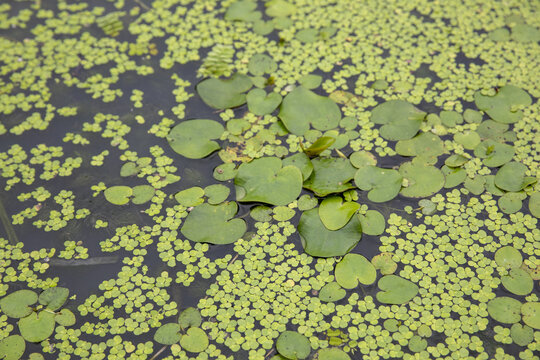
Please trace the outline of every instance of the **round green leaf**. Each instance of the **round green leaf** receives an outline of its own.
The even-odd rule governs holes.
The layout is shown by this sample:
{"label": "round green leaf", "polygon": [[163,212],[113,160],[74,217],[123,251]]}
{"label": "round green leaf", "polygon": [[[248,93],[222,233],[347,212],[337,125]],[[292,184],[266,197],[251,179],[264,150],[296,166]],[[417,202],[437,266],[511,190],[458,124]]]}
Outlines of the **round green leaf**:
{"label": "round green leaf", "polygon": [[186,350],[190,352],[197,353],[204,351],[209,345],[209,341],[208,337],[205,332],[201,329],[197,327],[190,327],[187,331],[187,333],[181,337],[180,342],[180,346]]}
{"label": "round green leaf", "polygon": [[179,324],[173,323],[169,323],[163,325],[159,327],[154,335],[154,340],[159,343],[165,345],[172,345],[179,342],[181,337],[180,330],[181,328]]}
{"label": "round green leaf", "polygon": [[521,310],[522,318],[524,323],[534,329],[539,330],[540,328],[540,302],[528,302],[522,305]]}
{"label": "round green leaf", "polygon": [[248,68],[249,72],[253,75],[258,76],[266,74],[271,74],[277,70],[277,65],[275,61],[269,56],[264,54],[254,54],[251,58],[248,64]]}
{"label": "round green leaf", "polygon": [[335,102],[325,96],[320,96],[309,90],[301,86],[299,86],[285,96],[280,108],[279,117],[290,132],[296,135],[304,135],[309,129],[310,123],[315,129],[323,131],[332,129],[337,127],[341,118],[341,111]]}
{"label": "round green leaf", "polygon": [[442,124],[448,127],[454,127],[458,124],[460,124],[463,122],[463,118],[460,113],[453,111],[443,111],[439,114]]}
{"label": "round green leaf", "polygon": [[530,25],[526,24],[517,24],[512,28],[511,37],[514,40],[524,43],[537,43],[540,39],[540,30]]}
{"label": "round green leaf", "polygon": [[378,271],[379,269],[382,275],[388,275],[392,274],[396,271],[397,267],[397,263],[392,259],[393,255],[392,253],[384,252],[373,257],[371,262]]}
{"label": "round green leaf", "polygon": [[261,205],[260,205],[252,208],[251,208],[250,212],[250,216],[255,220],[261,222],[268,222],[272,220],[272,209],[269,207]]}
{"label": "round green leaf", "polygon": [[316,198],[311,197],[310,195],[304,194],[298,200],[298,208],[300,211],[304,211],[312,209],[317,206],[318,202]]}
{"label": "round green leaf", "polygon": [[167,137],[169,144],[174,151],[187,158],[194,159],[200,159],[205,157],[221,147],[214,139],[219,139],[225,129],[221,124],[214,120],[202,119],[195,119],[182,122],[172,128]]}
{"label": "round green leaf", "polygon": [[397,196],[401,188],[402,181],[402,177],[397,170],[380,168],[375,166],[368,165],[362,167],[357,170],[354,176],[354,180],[356,185],[360,190],[369,191],[367,196],[369,200],[379,203],[388,201]]}
{"label": "round green leaf", "polygon": [[326,302],[334,302],[338,301],[342,299],[346,296],[346,291],[336,282],[330,282],[321,289],[319,293],[319,300]]}
{"label": "round green leaf", "polygon": [[526,166],[520,163],[512,161],[506,164],[500,168],[495,176],[495,185],[503,190],[515,192],[522,190],[526,186],[527,182],[525,180],[525,174],[527,170]]}
{"label": "round green leaf", "polygon": [[342,350],[338,348],[326,348],[318,351],[318,360],[349,360],[351,359],[347,353]]}
{"label": "round green leaf", "polygon": [[26,344],[23,338],[19,335],[12,335],[0,340],[0,359],[7,360],[17,360],[21,358],[25,350]]}
{"label": "round green leaf", "polygon": [[132,203],[135,204],[143,204],[151,200],[154,195],[155,191],[155,190],[152,186],[148,185],[138,185],[132,188],[133,194]]}
{"label": "round green leaf", "polygon": [[214,205],[220,204],[221,203],[226,200],[230,193],[230,189],[227,187],[223,185],[219,184],[213,184],[215,185],[210,185],[204,188],[204,193],[208,198],[208,203]]}
{"label": "round green leaf", "polygon": [[376,124],[380,124],[384,125],[380,129],[380,134],[384,139],[394,141],[409,139],[415,136],[420,128],[422,122],[426,115],[426,113],[419,110],[409,103],[402,100],[390,100],[377,106],[372,110],[371,121]]}
{"label": "round green leaf", "polygon": [[58,324],[66,327],[74,325],[76,323],[76,319],[75,316],[71,310],[67,309],[61,309],[60,312],[55,315],[55,320]]}
{"label": "round green leaf", "polygon": [[357,287],[359,283],[365,285],[369,285],[375,282],[376,278],[376,270],[372,263],[363,256],[358,254],[348,254],[335,266],[335,275],[337,283],[346,289],[352,289]]}
{"label": "round green leaf", "polygon": [[361,224],[363,232],[368,235],[379,235],[383,233],[385,228],[385,220],[383,215],[379,211],[373,210],[369,210],[363,215],[358,215]]}
{"label": "round green leaf", "polygon": [[333,231],[327,229],[320,219],[317,207],[303,213],[300,219],[298,227],[298,231],[300,235],[305,252],[312,256],[323,257],[343,256],[353,249],[360,240],[362,232],[360,222],[357,217],[352,217],[348,224],[339,230]]}
{"label": "round green leaf", "polygon": [[196,88],[198,94],[206,104],[216,109],[224,109],[233,108],[241,105],[246,102],[246,97],[245,92],[249,90],[252,86],[252,82],[248,76],[242,74],[236,73],[229,79],[221,79],[211,78],[201,81]]}
{"label": "round green leaf", "polygon": [[536,216],[534,217],[540,218],[540,192],[535,192],[530,196],[529,201],[529,208],[531,215]]}
{"label": "round green leaf", "polygon": [[339,158],[316,158],[311,161],[314,168],[313,172],[309,178],[304,183],[304,188],[311,190],[318,196],[322,197],[332,193],[339,193],[354,188],[350,181],[354,176],[356,170],[347,159]]}
{"label": "round green leaf", "polygon": [[481,158],[484,164],[489,167],[499,167],[512,160],[514,153],[514,147],[506,144],[495,141],[491,139],[488,139],[478,145],[474,150],[474,155],[479,158]]}
{"label": "round green leaf", "polygon": [[276,221],[281,222],[290,220],[296,213],[295,211],[287,206],[276,206],[273,211],[274,214],[273,217]]}
{"label": "round green leaf", "polygon": [[126,177],[136,175],[140,170],[139,166],[135,163],[131,162],[127,162],[122,166],[120,170],[120,174],[122,177]]}
{"label": "round green leaf", "polygon": [[466,109],[464,113],[463,114],[464,120],[468,123],[474,123],[478,124],[482,122],[482,113],[478,111],[470,109]]}
{"label": "round green leaf", "polygon": [[248,22],[256,20],[261,18],[262,14],[256,10],[257,6],[256,2],[252,0],[241,0],[233,3],[228,7],[224,17],[226,20],[233,21],[243,21]]}
{"label": "round green leaf", "polygon": [[278,107],[281,102],[282,98],[280,94],[275,92],[272,92],[268,94],[263,89],[259,89],[255,88],[248,93],[246,97],[247,102],[249,111],[256,115],[260,116],[272,113]]}
{"label": "round green leaf", "polygon": [[234,202],[229,202],[218,205],[202,204],[194,208],[187,216],[180,232],[187,238],[192,241],[216,244],[230,244],[242,237],[246,230],[246,225],[243,219],[232,219],[237,212],[239,206]]}
{"label": "round green leaf", "polygon": [[458,167],[464,165],[465,163],[469,161],[470,160],[466,157],[458,154],[453,154],[455,155],[452,155],[445,160],[445,165],[449,167]]}
{"label": "round green leaf", "polygon": [[203,197],[205,192],[202,188],[198,187],[193,187],[188,189],[183,190],[175,194],[175,198],[177,202],[183,206],[188,207],[196,206],[203,203]]}
{"label": "round green leaf", "polygon": [[526,271],[520,268],[513,268],[509,271],[508,275],[502,276],[501,281],[504,287],[509,291],[514,294],[519,295],[526,295],[530,293],[533,289],[534,283],[532,279]]}
{"label": "round green leaf", "polygon": [[521,304],[518,300],[508,297],[496,297],[488,302],[487,307],[488,312],[491,317],[495,320],[507,324],[511,324],[519,322],[521,318],[520,314],[521,310]]}
{"label": "round green leaf", "polygon": [[323,80],[321,76],[319,75],[312,74],[309,74],[305,75],[299,79],[299,82],[304,88],[309,89],[313,89],[319,87]]}
{"label": "round green leaf", "polygon": [[513,268],[517,268],[521,266],[523,260],[520,251],[510,246],[506,246],[497,250],[494,257],[495,261],[497,265],[508,269]]}
{"label": "round green leaf", "polygon": [[309,339],[305,336],[297,332],[291,331],[285,331],[279,335],[276,344],[276,348],[279,354],[283,356],[288,359],[294,360],[299,359],[304,359],[308,357],[311,351],[311,345]]}
{"label": "round green leaf", "polygon": [[376,295],[378,301],[385,304],[403,304],[408,302],[414,298],[418,292],[418,287],[415,283],[395,275],[386,275],[381,278],[378,283],[378,286],[380,290]]}
{"label": "round green leaf", "polygon": [[463,131],[465,132],[456,133],[454,136],[454,141],[462,145],[465,149],[472,150],[476,148],[481,141],[481,139],[477,132],[473,131]]}
{"label": "round green leaf", "polygon": [[20,333],[25,340],[27,341],[36,343],[44,340],[51,336],[54,330],[55,326],[55,314],[51,312],[45,311],[38,312],[40,313],[34,312],[30,314],[30,315],[19,320],[18,324]]}
{"label": "round green leaf", "polygon": [[202,318],[199,312],[196,308],[190,307],[189,307],[182,311],[182,312],[179,317],[178,322],[178,323],[182,329],[185,329],[191,327],[198,327],[200,326],[202,322]]}
{"label": "round green leaf", "polygon": [[297,167],[301,171],[303,180],[307,180],[313,171],[313,164],[309,158],[304,152],[300,152],[290,156],[282,160],[282,165],[283,167],[291,165]]}
{"label": "round green leaf", "polygon": [[266,157],[253,160],[249,163],[244,163],[239,167],[238,172],[235,178],[237,201],[246,202],[258,201],[274,205],[286,205],[295,200],[300,194],[302,187],[302,174],[298,168],[294,166],[288,166],[282,167],[282,162],[279,158],[273,157]]}
{"label": "round green leaf", "polygon": [[482,95],[480,91],[475,94],[475,102],[478,109],[485,111],[493,120],[505,124],[515,123],[522,119],[523,114],[521,110],[515,110],[515,106],[528,106],[532,103],[532,99],[524,90],[512,85],[507,85],[499,89],[500,90],[493,96],[488,96]]}
{"label": "round green leaf", "polygon": [[427,341],[419,336],[418,335],[414,335],[409,341],[408,346],[409,350],[415,353],[420,352],[426,349],[427,345]]}
{"label": "round green leaf", "polygon": [[509,192],[506,193],[498,199],[498,205],[502,212],[508,214],[512,214],[518,211],[522,208],[522,200],[527,196],[522,193],[515,193]]}
{"label": "round green leaf", "polygon": [[440,137],[432,133],[426,132],[418,135],[411,139],[398,141],[395,148],[395,151],[402,156],[422,156],[427,158],[432,157],[436,158],[438,156],[444,153],[445,150],[443,142]]}
{"label": "round green leaf", "polygon": [[362,167],[371,165],[374,166],[376,165],[377,161],[376,157],[372,154],[366,151],[359,151],[351,154],[349,158],[350,161],[353,166],[358,169]]}
{"label": "round green leaf", "polygon": [[437,205],[430,200],[426,199],[422,199],[419,201],[419,205],[421,208],[421,210],[424,215],[431,215],[435,213],[437,209]]}
{"label": "round green leaf", "polygon": [[108,188],[104,191],[104,195],[107,201],[115,205],[123,205],[128,203],[133,192],[132,188],[127,186],[113,186]]}
{"label": "round green leaf", "polygon": [[403,187],[401,190],[401,194],[407,197],[425,197],[433,195],[443,187],[445,182],[444,174],[436,167],[413,161],[405,163],[400,166],[399,171],[407,183],[407,187]]}
{"label": "round green leaf", "polygon": [[332,196],[323,200],[319,208],[319,215],[323,224],[324,224],[327,229],[332,230],[337,230],[345,226],[360,207],[360,204],[353,202],[343,202],[343,199],[339,196]]}
{"label": "round green leaf", "polygon": [[38,295],[34,291],[28,290],[18,290],[6,296],[0,300],[0,308],[4,314],[9,317],[16,318],[22,318],[32,313],[32,309],[30,306],[34,304],[38,299]]}
{"label": "round green leaf", "polygon": [[534,332],[532,328],[526,325],[522,325],[517,323],[512,325],[510,334],[514,343],[520,346],[526,346],[532,342],[534,338]]}
{"label": "round green leaf", "polygon": [[216,180],[220,181],[224,181],[229,180],[235,177],[237,173],[236,165],[233,163],[225,163],[216,167],[213,172],[213,176]]}
{"label": "round green leaf", "polygon": [[29,357],[28,360],[45,360],[43,355],[40,353],[31,353],[30,355],[29,353]]}
{"label": "round green leaf", "polygon": [[479,195],[483,193],[484,192],[486,179],[482,175],[478,175],[473,178],[466,178],[464,182],[464,184],[465,188],[475,195]]}

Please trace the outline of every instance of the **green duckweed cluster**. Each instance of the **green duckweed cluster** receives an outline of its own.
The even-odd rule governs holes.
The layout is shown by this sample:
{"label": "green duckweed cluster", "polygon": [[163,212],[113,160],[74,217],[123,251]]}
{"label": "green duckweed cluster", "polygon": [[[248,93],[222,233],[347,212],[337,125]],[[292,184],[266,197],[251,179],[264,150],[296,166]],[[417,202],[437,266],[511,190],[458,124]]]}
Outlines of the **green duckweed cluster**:
{"label": "green duckweed cluster", "polygon": [[0,4],[0,303],[0,358],[59,359],[199,360],[266,359],[537,359],[540,346],[540,234],[538,224],[540,213],[540,87],[540,18],[535,1],[415,1],[179,0],[98,0],[94,1],[42,0]]}

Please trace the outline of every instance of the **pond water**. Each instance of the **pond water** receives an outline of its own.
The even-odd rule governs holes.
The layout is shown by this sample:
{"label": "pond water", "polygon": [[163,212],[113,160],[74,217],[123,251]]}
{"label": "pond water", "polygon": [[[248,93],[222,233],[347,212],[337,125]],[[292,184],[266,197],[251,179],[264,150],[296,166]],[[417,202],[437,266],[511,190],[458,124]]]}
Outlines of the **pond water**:
{"label": "pond water", "polygon": [[540,144],[540,18],[536,1],[379,1],[194,0],[19,0],[0,3],[0,359],[379,359],[537,359],[540,342],[540,230],[539,160]]}

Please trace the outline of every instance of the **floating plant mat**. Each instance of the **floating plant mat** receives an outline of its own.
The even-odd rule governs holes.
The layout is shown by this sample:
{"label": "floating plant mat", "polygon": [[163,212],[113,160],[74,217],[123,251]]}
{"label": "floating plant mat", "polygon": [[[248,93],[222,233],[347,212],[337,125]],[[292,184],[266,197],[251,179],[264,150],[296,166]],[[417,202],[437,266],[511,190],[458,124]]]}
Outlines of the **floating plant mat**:
{"label": "floating plant mat", "polygon": [[145,360],[322,359],[537,359],[540,342],[540,226],[539,139],[540,127],[540,27],[536,2],[464,1],[419,2],[252,0],[204,0],[2,1],[0,12],[0,359],[130,359]]}

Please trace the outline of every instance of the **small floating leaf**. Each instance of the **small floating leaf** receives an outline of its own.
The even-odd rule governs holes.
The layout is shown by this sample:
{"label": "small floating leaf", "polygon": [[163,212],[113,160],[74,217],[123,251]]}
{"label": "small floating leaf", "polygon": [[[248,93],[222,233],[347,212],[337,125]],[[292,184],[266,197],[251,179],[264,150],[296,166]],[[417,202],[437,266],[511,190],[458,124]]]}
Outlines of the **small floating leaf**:
{"label": "small floating leaf", "polygon": [[253,207],[250,211],[250,215],[254,220],[262,222],[268,222],[272,220],[272,209],[269,207],[261,205]]}
{"label": "small floating leaf", "polygon": [[510,333],[512,339],[517,345],[522,346],[526,346],[532,342],[534,338],[534,332],[532,328],[526,325],[522,325],[518,323],[512,325]]}
{"label": "small floating leaf", "polygon": [[325,348],[318,351],[318,360],[351,360],[351,359],[347,353],[342,350],[338,348]]}
{"label": "small floating leaf", "polygon": [[71,310],[67,309],[61,309],[60,312],[55,315],[55,320],[59,325],[67,327],[70,326],[74,325],[76,323],[76,319],[75,316]]}
{"label": "small floating leaf", "polygon": [[236,165],[233,163],[225,163],[216,167],[213,172],[213,176],[216,180],[220,181],[224,181],[229,180],[235,177],[237,173]]}
{"label": "small floating leaf", "polygon": [[525,193],[519,192],[517,193],[509,192],[501,196],[498,201],[498,205],[502,212],[508,214],[512,214],[518,212],[522,207],[522,202],[526,197]]}
{"label": "small floating leaf", "polygon": [[108,188],[104,191],[104,195],[107,201],[115,205],[124,205],[128,203],[133,192],[132,188],[127,186],[113,186]]}
{"label": "small floating leaf", "polygon": [[175,198],[177,202],[183,206],[188,207],[196,206],[203,203],[203,197],[205,193],[203,189],[199,187],[193,187],[188,189],[183,190],[175,194]]}
{"label": "small floating leaf", "polygon": [[180,330],[181,328],[179,324],[173,323],[167,323],[158,328],[154,336],[154,340],[159,343],[165,345],[172,345],[179,342],[181,337]]}
{"label": "small floating leaf", "polygon": [[419,202],[419,206],[423,209],[421,209],[423,214],[426,215],[431,215],[436,212],[437,208],[436,204],[431,201],[432,200],[425,199],[421,199]]}
{"label": "small floating leaf", "polygon": [[376,270],[372,263],[362,255],[356,254],[348,254],[335,266],[335,275],[337,283],[346,289],[353,289],[357,287],[359,283],[365,285],[369,285],[375,282],[376,278]]}
{"label": "small floating leaf", "polygon": [[63,306],[67,299],[69,295],[69,289],[62,287],[54,287],[44,290],[39,296],[39,300],[40,304],[47,306],[48,309],[54,311],[58,309]]}
{"label": "small floating leaf", "polygon": [[379,280],[378,285],[380,291],[376,295],[377,300],[385,304],[403,304],[408,302],[414,298],[418,292],[418,287],[415,283],[395,275],[386,275]]}
{"label": "small floating leaf", "polygon": [[281,95],[275,92],[272,92],[268,94],[262,89],[256,89],[251,90],[246,97],[249,111],[256,115],[260,116],[272,113],[278,107],[282,100]]}
{"label": "small floating leaf", "polygon": [[191,307],[187,307],[189,308],[184,309],[180,315],[178,319],[178,323],[182,329],[186,329],[190,327],[196,327],[200,326],[202,322],[202,318],[199,311],[195,308]]}
{"label": "small floating leaf", "polygon": [[204,193],[208,198],[208,203],[212,205],[216,205],[221,203],[226,200],[230,193],[230,189],[224,185],[218,184],[213,184],[215,185],[210,185],[204,188]]}
{"label": "small floating leaf", "polygon": [[491,139],[488,139],[478,145],[474,150],[474,155],[479,158],[481,158],[484,164],[489,167],[499,167],[512,160],[515,152],[513,146],[495,141]]}
{"label": "small floating leaf", "polygon": [[494,258],[497,265],[508,269],[520,267],[523,261],[521,253],[518,250],[511,246],[504,246],[496,251]]}
{"label": "small floating leaf", "polygon": [[133,187],[133,194],[132,203],[135,204],[143,204],[151,200],[154,195],[155,191],[155,190],[152,186],[148,185],[140,185]]}
{"label": "small floating leaf", "polygon": [[381,138],[382,137],[387,140],[395,141],[409,139],[415,136],[420,128],[422,122],[426,115],[427,114],[417,109],[411,104],[402,100],[390,100],[377,106],[372,110],[371,121],[376,124],[380,124],[384,125],[380,129]]}
{"label": "small floating leaf", "polygon": [[342,198],[338,196],[332,196],[323,200],[319,208],[319,215],[326,228],[330,230],[338,230],[347,224],[356,211],[360,208],[360,204],[353,202],[346,202],[344,203]]}
{"label": "small floating leaf", "polygon": [[418,335],[414,335],[409,341],[408,346],[409,350],[415,353],[421,352],[422,351],[426,349],[427,345],[427,341],[419,336]]}
{"label": "small floating leaf", "polygon": [[374,202],[385,202],[390,200],[397,196],[401,188],[402,180],[402,175],[397,170],[380,168],[375,166],[368,165],[360,168],[355,174],[354,178],[356,186],[360,189],[365,191],[369,191],[368,195],[368,199]]}
{"label": "small floating leaf", "polygon": [[265,54],[255,54],[250,58],[248,65],[248,69],[251,74],[257,76],[274,73],[277,69],[277,65],[275,61],[269,56]]}
{"label": "small floating leaf", "polygon": [[369,210],[363,215],[358,215],[362,226],[362,230],[365,234],[370,235],[375,235],[373,236],[379,235],[383,233],[385,228],[385,220],[383,215],[379,211],[373,210]]}
{"label": "small floating leaf", "polygon": [[359,151],[351,154],[349,158],[350,161],[353,166],[358,169],[365,166],[374,166],[377,164],[377,160],[375,156],[372,154],[366,151]]}
{"label": "small floating leaf", "polygon": [[531,106],[532,100],[528,93],[518,87],[511,85],[506,85],[499,89],[499,91],[493,96],[488,96],[482,95],[480,91],[475,94],[475,102],[478,109],[485,111],[493,120],[505,124],[509,124],[517,122],[522,119],[524,113],[520,110],[515,111],[515,106]]}
{"label": "small floating leaf", "polygon": [[22,318],[27,316],[32,313],[32,309],[33,308],[29,307],[38,301],[38,295],[33,291],[24,289],[16,291],[6,296],[0,300],[0,308],[4,314],[10,317],[15,318]]}
{"label": "small floating leaf", "polygon": [[283,159],[282,164],[283,167],[290,165],[296,166],[301,172],[304,182],[310,176],[313,171],[313,164],[309,158],[304,152],[300,152]]}
{"label": "small floating leaf", "polygon": [[522,305],[521,310],[522,318],[524,323],[532,328],[537,330],[540,329],[540,302],[528,302]]}
{"label": "small floating leaf", "polygon": [[4,360],[18,360],[23,356],[26,346],[25,340],[19,335],[12,335],[0,340],[0,358]]}
{"label": "small floating leaf", "polygon": [[433,195],[443,187],[445,182],[444,174],[436,167],[413,161],[402,164],[399,169],[400,174],[407,180],[408,186],[401,189],[401,194],[407,197],[425,197]]}
{"label": "small floating leaf", "polygon": [[311,197],[310,195],[304,194],[298,200],[298,208],[300,211],[304,211],[312,209],[317,206],[318,202],[316,198]]}
{"label": "small floating leaf", "polygon": [[200,159],[207,156],[221,147],[214,139],[218,139],[225,130],[223,126],[216,121],[205,119],[196,119],[192,120],[184,121],[173,127],[167,137],[169,144],[174,151],[183,156],[192,159]]}
{"label": "small floating leaf", "polygon": [[495,320],[507,324],[511,324],[519,322],[521,318],[520,314],[521,310],[521,304],[518,300],[508,297],[496,297],[488,302],[487,307],[488,312],[491,317]]}
{"label": "small floating leaf", "polygon": [[180,342],[180,346],[190,352],[199,353],[205,350],[209,346],[209,341],[208,337],[205,332],[201,329],[197,327],[191,327],[187,329],[187,333],[181,337]]}
{"label": "small floating leaf", "polygon": [[526,178],[525,175],[527,169],[526,165],[513,161],[506,164],[500,168],[495,176],[495,185],[500,188],[504,190],[509,191],[516,192],[521,190],[531,183],[530,179]]}
{"label": "small floating leaf", "polygon": [[309,339],[305,336],[297,332],[291,331],[286,331],[280,334],[276,342],[276,348],[279,354],[283,356],[288,359],[294,360],[299,359],[304,359],[308,357],[311,351],[311,345]]}
{"label": "small floating leaf", "polygon": [[346,291],[336,282],[330,282],[321,289],[319,293],[319,300],[326,302],[334,302],[338,301],[342,299],[346,296]]}
{"label": "small floating leaf", "polygon": [[309,178],[304,183],[303,187],[312,191],[318,196],[325,196],[332,193],[339,193],[355,187],[349,182],[354,176],[356,170],[350,163],[348,159],[338,158],[316,158],[311,161],[314,168],[313,172]]}
{"label": "small floating leaf", "polygon": [[530,196],[529,201],[529,207],[530,213],[534,216],[538,218],[540,218],[540,192],[535,192]]}
{"label": "small floating leaf", "polygon": [[255,1],[249,0],[241,0],[233,3],[227,8],[225,15],[225,19],[231,21],[243,21],[248,22],[253,21],[258,19],[263,15],[259,12],[255,11],[257,5]]}
{"label": "small floating leaf", "polygon": [[196,89],[199,95],[206,104],[216,109],[224,109],[233,108],[241,105],[246,102],[246,97],[245,92],[249,90],[252,86],[252,82],[248,76],[237,73],[228,79],[220,79],[212,78],[201,81],[197,86]]}
{"label": "small floating leaf", "polygon": [[373,257],[371,261],[375,268],[380,271],[382,275],[388,275],[392,274],[396,271],[397,267],[397,263],[392,259],[393,255],[392,253],[384,252]]}
{"label": "small floating leaf", "polygon": [[55,326],[55,314],[51,312],[45,311],[38,312],[40,313],[34,312],[28,316],[19,320],[18,324],[20,333],[26,341],[37,343],[42,341],[46,339],[51,336],[54,330]]}
{"label": "small floating leaf", "polygon": [[413,138],[406,140],[401,140],[397,142],[395,149],[397,153],[403,156],[422,156],[427,158],[432,157],[436,157],[444,153],[445,150],[443,142],[440,137],[432,133],[421,133]]}
{"label": "small floating leaf", "polygon": [[516,295],[524,296],[528,294],[532,291],[534,284],[533,280],[526,271],[520,268],[513,268],[509,271],[508,275],[502,276],[501,280],[502,284],[507,290]]}

